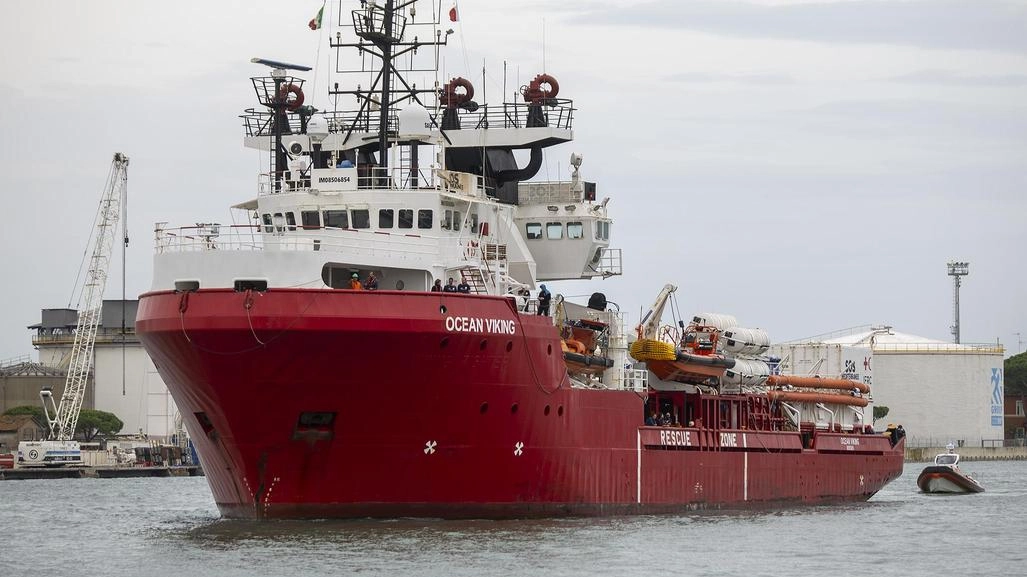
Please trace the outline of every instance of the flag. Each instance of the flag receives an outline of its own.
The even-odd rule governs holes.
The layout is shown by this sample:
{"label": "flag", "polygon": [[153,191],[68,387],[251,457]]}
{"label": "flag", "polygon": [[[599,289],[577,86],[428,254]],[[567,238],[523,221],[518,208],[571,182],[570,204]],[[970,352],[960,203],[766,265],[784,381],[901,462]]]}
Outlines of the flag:
{"label": "flag", "polygon": [[322,20],[324,8],[324,3],[321,8],[315,17],[308,22],[308,27],[312,30],[319,30],[322,26]]}
{"label": "flag", "polygon": [[455,1],[449,12],[449,17],[452,22],[458,22],[458,15],[457,6]]}

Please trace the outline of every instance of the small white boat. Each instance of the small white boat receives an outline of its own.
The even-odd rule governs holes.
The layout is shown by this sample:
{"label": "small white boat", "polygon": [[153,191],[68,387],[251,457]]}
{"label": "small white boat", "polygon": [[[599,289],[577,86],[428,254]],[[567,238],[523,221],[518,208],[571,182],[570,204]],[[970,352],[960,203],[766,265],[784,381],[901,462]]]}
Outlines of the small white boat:
{"label": "small white boat", "polygon": [[976,480],[968,474],[963,472],[958,466],[959,455],[954,452],[954,448],[951,444],[947,446],[948,452],[940,454],[935,457],[934,464],[925,468],[920,474],[917,480],[917,485],[923,493],[977,493],[985,491],[983,486]]}

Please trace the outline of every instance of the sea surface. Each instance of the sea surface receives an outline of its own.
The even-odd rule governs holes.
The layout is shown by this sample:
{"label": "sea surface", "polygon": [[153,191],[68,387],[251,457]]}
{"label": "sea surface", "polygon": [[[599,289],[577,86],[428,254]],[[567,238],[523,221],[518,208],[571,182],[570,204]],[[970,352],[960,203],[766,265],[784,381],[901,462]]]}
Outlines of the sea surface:
{"label": "sea surface", "polygon": [[772,511],[523,521],[443,521],[439,520],[259,522],[221,520],[204,478],[32,480],[0,482],[0,575],[173,576],[411,575],[673,576],[934,576],[1027,575],[1027,461],[965,462],[987,488],[985,494],[942,496],[919,494],[915,482],[923,463],[907,463],[904,474],[867,503],[781,509]]}

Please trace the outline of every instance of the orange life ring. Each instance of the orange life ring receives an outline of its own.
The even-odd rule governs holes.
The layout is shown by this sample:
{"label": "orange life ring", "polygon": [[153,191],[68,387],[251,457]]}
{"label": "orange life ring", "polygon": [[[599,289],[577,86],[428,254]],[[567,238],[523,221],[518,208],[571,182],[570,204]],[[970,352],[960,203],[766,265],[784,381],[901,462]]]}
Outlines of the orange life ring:
{"label": "orange life ring", "polygon": [[[472,83],[467,79],[460,77],[454,77],[440,90],[440,102],[450,108],[454,108],[471,100],[474,95],[474,89]],[[463,88],[465,92],[461,93],[456,92],[456,88]]]}
{"label": "orange life ring", "polygon": [[[295,111],[303,105],[304,101],[304,94],[299,86],[289,83],[290,84],[285,84],[280,87],[278,95],[279,102],[285,104],[285,108],[290,111]],[[289,99],[290,95],[293,95],[293,101]]]}
{"label": "orange life ring", "polygon": [[[546,99],[555,98],[559,91],[559,85],[555,77],[548,74],[543,73],[537,75],[528,85],[521,88],[521,93],[526,102],[537,103]],[[548,85],[548,89],[544,89],[542,85]]]}

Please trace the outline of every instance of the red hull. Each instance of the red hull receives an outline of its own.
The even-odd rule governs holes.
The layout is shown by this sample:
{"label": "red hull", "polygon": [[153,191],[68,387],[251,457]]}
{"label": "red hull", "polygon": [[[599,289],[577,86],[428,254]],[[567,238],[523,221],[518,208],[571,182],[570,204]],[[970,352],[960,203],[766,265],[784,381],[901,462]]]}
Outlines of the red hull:
{"label": "red hull", "polygon": [[194,293],[155,292],[141,296],[136,327],[187,423],[218,506],[226,517],[509,517],[678,511],[698,508],[867,499],[901,473],[903,456],[884,437],[820,433],[805,450],[798,433],[643,427],[643,397],[633,392],[572,388],[567,377],[559,336],[547,317],[519,316],[507,298],[446,293],[274,289],[262,294],[208,289]]}

